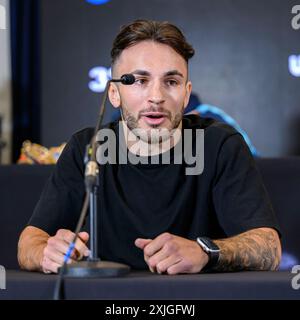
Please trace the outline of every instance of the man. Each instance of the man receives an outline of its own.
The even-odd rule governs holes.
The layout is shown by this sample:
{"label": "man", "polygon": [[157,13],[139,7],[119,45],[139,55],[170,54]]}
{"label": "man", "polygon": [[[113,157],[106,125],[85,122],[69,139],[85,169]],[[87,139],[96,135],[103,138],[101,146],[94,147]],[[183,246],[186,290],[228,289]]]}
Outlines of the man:
{"label": "man", "polygon": [[[281,251],[277,222],[251,155],[241,135],[229,126],[193,115],[183,117],[183,112],[188,103],[192,85],[188,78],[188,61],[195,52],[178,28],[170,23],[138,20],[122,28],[115,40],[111,52],[113,78],[119,78],[124,74],[133,74],[136,79],[134,85],[110,84],[109,97],[113,107],[121,108],[123,123],[110,123],[109,127],[118,135],[119,129],[127,136],[128,132],[140,137],[138,141],[149,146],[135,153],[142,158],[149,156],[145,150],[151,150],[150,158],[156,153],[154,148],[169,140],[169,147],[160,152],[174,150],[181,140],[174,132],[200,129],[204,130],[204,169],[202,174],[186,175],[187,163],[149,164],[104,164],[100,169],[99,208],[99,254],[102,259],[126,263],[137,269],[149,268],[153,272],[172,274],[187,273],[197,273],[201,271],[275,270],[280,263]],[[62,264],[64,256],[72,239],[84,197],[84,169],[83,160],[85,147],[94,132],[90,129],[85,129],[75,134],[66,146],[46,187],[28,225],[20,235],[18,257],[21,268],[55,273]],[[87,245],[89,234],[81,231],[70,263],[90,254]],[[134,152],[130,141],[126,140],[128,150]]]}

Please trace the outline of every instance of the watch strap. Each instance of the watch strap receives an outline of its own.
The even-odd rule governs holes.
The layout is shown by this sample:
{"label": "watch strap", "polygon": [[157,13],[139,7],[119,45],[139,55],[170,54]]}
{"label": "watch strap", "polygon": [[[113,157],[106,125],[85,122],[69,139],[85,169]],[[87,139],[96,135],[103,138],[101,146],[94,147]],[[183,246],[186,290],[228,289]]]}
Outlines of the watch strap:
{"label": "watch strap", "polygon": [[210,239],[206,237],[198,237],[197,240],[197,242],[203,250],[205,252],[208,254],[209,260],[208,262],[201,271],[205,272],[212,271],[215,266],[217,265],[219,258],[219,254],[220,250],[218,246]]}

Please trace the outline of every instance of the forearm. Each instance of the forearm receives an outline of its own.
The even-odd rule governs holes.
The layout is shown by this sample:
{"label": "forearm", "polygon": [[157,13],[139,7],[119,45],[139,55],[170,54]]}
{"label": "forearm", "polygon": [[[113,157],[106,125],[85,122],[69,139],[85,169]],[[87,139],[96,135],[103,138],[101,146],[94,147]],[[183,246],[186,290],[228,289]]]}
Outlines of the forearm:
{"label": "forearm", "polygon": [[217,271],[228,271],[251,270],[276,270],[280,264],[281,254],[281,244],[277,232],[270,228],[257,228],[227,239],[213,241],[220,247],[220,255],[218,263],[214,269]]}
{"label": "forearm", "polygon": [[43,257],[43,253],[44,249],[47,244],[47,241],[50,236],[45,232],[40,229],[34,227],[28,226],[30,227],[25,228],[20,237],[18,244],[18,261],[21,268],[32,271],[41,271],[41,261]]}

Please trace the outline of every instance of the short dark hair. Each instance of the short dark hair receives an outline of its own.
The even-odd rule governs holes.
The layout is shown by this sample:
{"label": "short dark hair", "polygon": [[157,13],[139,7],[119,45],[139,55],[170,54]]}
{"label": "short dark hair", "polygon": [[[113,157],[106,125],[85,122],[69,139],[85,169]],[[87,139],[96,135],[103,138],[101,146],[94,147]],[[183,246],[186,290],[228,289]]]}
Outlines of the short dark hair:
{"label": "short dark hair", "polygon": [[194,50],[192,46],[187,42],[185,37],[179,28],[172,24],[166,21],[162,22],[150,20],[143,20],[139,19],[134,21],[131,23],[121,27],[119,34],[115,38],[111,52],[111,61],[112,67],[124,49],[134,45],[142,41],[149,40],[155,41],[159,43],[166,44],[172,48],[180,55],[184,58],[186,62],[194,55]]}

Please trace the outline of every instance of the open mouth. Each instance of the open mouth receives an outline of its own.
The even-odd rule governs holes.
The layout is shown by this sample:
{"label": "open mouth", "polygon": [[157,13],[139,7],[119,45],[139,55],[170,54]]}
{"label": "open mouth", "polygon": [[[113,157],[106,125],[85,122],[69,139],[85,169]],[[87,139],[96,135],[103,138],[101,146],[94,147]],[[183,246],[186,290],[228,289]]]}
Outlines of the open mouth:
{"label": "open mouth", "polygon": [[148,112],[150,113],[146,113],[142,114],[141,118],[148,124],[151,125],[158,125],[163,123],[166,117],[166,115],[162,113],[154,112]]}

